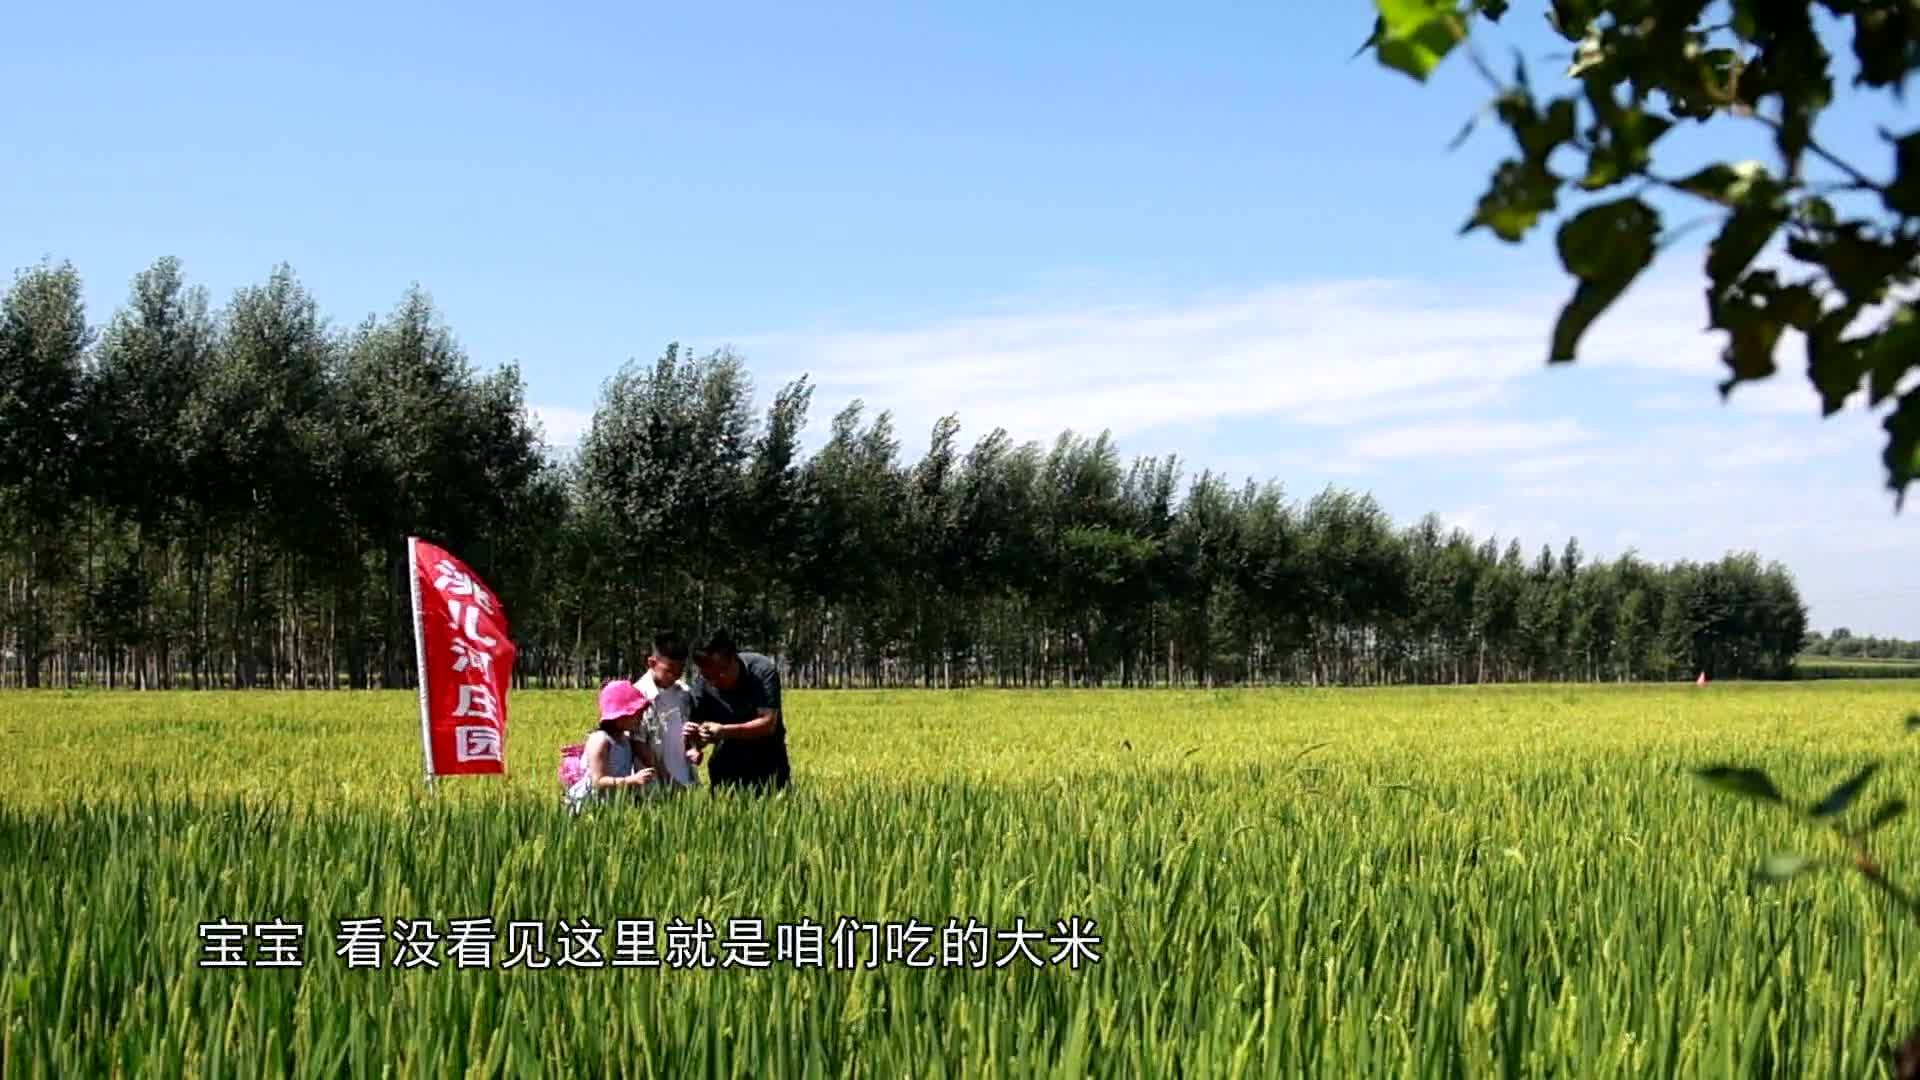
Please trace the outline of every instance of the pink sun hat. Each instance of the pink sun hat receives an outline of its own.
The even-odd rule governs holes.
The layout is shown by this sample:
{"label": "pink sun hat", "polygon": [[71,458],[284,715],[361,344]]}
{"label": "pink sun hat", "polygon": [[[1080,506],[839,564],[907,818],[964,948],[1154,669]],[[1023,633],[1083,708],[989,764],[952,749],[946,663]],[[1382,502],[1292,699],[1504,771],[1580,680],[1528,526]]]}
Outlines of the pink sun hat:
{"label": "pink sun hat", "polygon": [[646,710],[651,703],[629,679],[610,682],[604,686],[599,696],[600,718],[602,722],[636,715]]}

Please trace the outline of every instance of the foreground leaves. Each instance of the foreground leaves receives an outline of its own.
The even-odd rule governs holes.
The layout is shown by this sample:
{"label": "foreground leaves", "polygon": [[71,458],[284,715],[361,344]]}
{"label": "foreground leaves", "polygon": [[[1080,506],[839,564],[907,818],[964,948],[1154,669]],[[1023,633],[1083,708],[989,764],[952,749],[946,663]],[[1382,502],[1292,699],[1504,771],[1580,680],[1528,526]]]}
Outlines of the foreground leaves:
{"label": "foreground leaves", "polygon": [[1573,362],[1581,336],[1651,263],[1660,226],[1659,214],[1639,198],[1626,198],[1589,207],[1566,222],[1559,231],[1558,246],[1563,266],[1579,280],[1579,286],[1555,323],[1550,358],[1553,363]]}
{"label": "foreground leaves", "polygon": [[1751,768],[1717,765],[1694,770],[1696,775],[1709,785],[1731,793],[1770,802],[1784,804],[1784,797],[1778,788],[1763,770]]}
{"label": "foreground leaves", "polygon": [[1777,854],[1766,858],[1756,872],[1756,878],[1769,883],[1777,883],[1785,881],[1819,865],[1817,861],[1805,856],[1794,854]]}
{"label": "foreground leaves", "polygon": [[1857,797],[1880,767],[1880,763],[1875,762],[1867,765],[1851,777],[1837,786],[1818,802],[1809,812],[1815,819],[1835,816],[1845,811]]}
{"label": "foreground leaves", "polygon": [[[1681,195],[1722,215],[1705,261],[1707,323],[1722,337],[1723,400],[1738,386],[1777,375],[1776,353],[1791,331],[1806,337],[1808,377],[1822,416],[1839,411],[1864,388],[1864,408],[1888,402],[1920,363],[1911,291],[1920,281],[1920,131],[1884,132],[1882,158],[1848,161],[1820,142],[1819,121],[1837,99],[1830,58],[1810,12],[1816,5],[1848,25],[1859,72],[1853,90],[1903,92],[1909,74],[1920,66],[1920,8],[1904,3],[1681,5],[1658,10],[1639,0],[1584,0],[1550,5],[1547,22],[1573,48],[1562,95],[1537,100],[1522,64],[1510,85],[1474,54],[1475,67],[1495,86],[1490,111],[1510,132],[1520,153],[1497,165],[1463,232],[1484,229],[1505,243],[1518,244],[1552,213],[1569,213],[1557,232],[1562,264],[1577,284],[1552,330],[1549,363],[1573,362],[1582,336],[1645,268],[1659,243],[1659,218],[1640,198],[1650,188]],[[1424,82],[1448,54],[1473,50],[1471,24],[1504,15],[1506,4],[1376,0],[1375,34],[1367,41],[1381,64]],[[1749,159],[1708,162],[1682,174],[1662,168],[1667,135],[1681,122],[1762,128],[1778,155],[1774,164]],[[1897,509],[1920,472],[1920,402],[1911,389],[1886,418],[1881,465]],[[1586,206],[1563,200],[1636,182],[1632,195]],[[1893,305],[1892,316],[1858,324],[1882,305]],[[1556,164],[1556,154],[1585,158],[1577,169]],[[1773,267],[1768,253],[1784,248],[1786,266]]]}

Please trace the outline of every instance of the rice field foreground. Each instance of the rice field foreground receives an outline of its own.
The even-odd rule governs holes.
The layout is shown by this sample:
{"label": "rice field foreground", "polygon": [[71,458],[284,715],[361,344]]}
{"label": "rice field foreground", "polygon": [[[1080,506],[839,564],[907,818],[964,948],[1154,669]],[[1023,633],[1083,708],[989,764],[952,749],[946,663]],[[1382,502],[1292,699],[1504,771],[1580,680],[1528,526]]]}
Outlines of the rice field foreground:
{"label": "rice field foreground", "polygon": [[[1873,756],[1889,761],[1851,814],[1916,791],[1917,751],[1899,722],[1920,700],[1898,683],[1303,692],[791,693],[795,789],[774,800],[696,797],[568,820],[559,809],[553,760],[592,716],[590,693],[514,696],[507,779],[446,780],[433,798],[423,792],[415,699],[405,694],[0,694],[0,1074],[11,1077],[99,1075],[1116,1076],[1850,1076],[1883,1074],[1882,1049],[1920,1021],[1914,929],[1854,876],[1815,873],[1774,888],[1750,888],[1747,871],[1781,843],[1828,841],[1775,809],[1702,790],[1683,770],[1723,757],[1764,766],[1791,796],[1817,795]],[[1892,873],[1920,882],[1920,846],[1907,817],[1873,835]],[[211,967],[224,919],[244,967]]]}

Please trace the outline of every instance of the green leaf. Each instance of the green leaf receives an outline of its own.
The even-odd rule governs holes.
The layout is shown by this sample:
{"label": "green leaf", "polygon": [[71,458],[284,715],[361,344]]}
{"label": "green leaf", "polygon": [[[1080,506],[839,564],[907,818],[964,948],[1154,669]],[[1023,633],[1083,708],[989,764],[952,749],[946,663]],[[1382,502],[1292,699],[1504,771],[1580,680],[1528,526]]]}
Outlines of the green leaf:
{"label": "green leaf", "polygon": [[1821,393],[1823,416],[1830,416],[1844,406],[1846,399],[1856,391],[1870,364],[1870,347],[1874,339],[1849,339],[1841,336],[1860,310],[1855,306],[1846,306],[1822,315],[1807,338],[1809,378]]}
{"label": "green leaf", "polygon": [[1614,79],[1595,73],[1591,73],[1583,79],[1585,96],[1598,124],[1603,125],[1613,122],[1620,114],[1623,108],[1616,95],[1617,85]]}
{"label": "green leaf", "polygon": [[1920,710],[1909,714],[1906,719],[1905,724],[1905,731],[1910,734],[1917,730],[1920,730]]}
{"label": "green leaf", "polygon": [[1799,175],[1801,160],[1812,141],[1813,113],[1806,109],[1790,105],[1786,108],[1776,131],[1775,141],[1783,159],[1787,164],[1788,175]]}
{"label": "green leaf", "polygon": [[1608,54],[1604,46],[1604,40],[1599,26],[1590,26],[1585,36],[1580,39],[1566,74],[1566,78],[1580,78],[1600,68],[1608,60]]}
{"label": "green leaf", "polygon": [[1552,0],[1547,18],[1554,30],[1567,40],[1576,41],[1586,37],[1595,18],[1594,0]]}
{"label": "green leaf", "polygon": [[1799,201],[1794,209],[1793,216],[1796,222],[1811,229],[1824,229],[1833,227],[1836,222],[1836,214],[1830,202],[1824,198],[1816,196],[1810,196]]}
{"label": "green leaf", "polygon": [[1676,186],[1680,189],[1732,208],[1742,205],[1752,199],[1757,188],[1764,186],[1771,192],[1778,192],[1778,186],[1761,162],[1748,160],[1731,164],[1717,163],[1707,166],[1677,182]]}
{"label": "green leaf", "polygon": [[1764,771],[1753,768],[1718,765],[1693,770],[1695,776],[1706,784],[1730,793],[1759,799],[1785,805],[1785,799],[1779,790]]}
{"label": "green leaf", "polygon": [[1296,763],[1309,754],[1326,747],[1331,744],[1325,742],[1321,742],[1309,746],[1295,754],[1292,760]]}
{"label": "green leaf", "polygon": [[1766,378],[1776,372],[1774,356],[1783,330],[1791,326],[1813,335],[1820,334],[1823,317],[1819,298],[1809,284],[1782,285],[1773,270],[1750,272],[1724,292],[1709,292],[1709,309],[1712,327],[1728,331],[1729,339],[1721,357],[1733,375],[1719,386],[1724,398],[1737,383]]}
{"label": "green leaf", "polygon": [[1915,24],[1920,21],[1909,4],[1862,5],[1854,10],[1853,50],[1860,66],[1856,84],[1877,88],[1890,86],[1903,89],[1907,74],[1920,65],[1920,27]]}
{"label": "green leaf", "polygon": [[1424,82],[1438,64],[1465,36],[1465,22],[1449,0],[1375,0],[1382,26],[1374,49],[1381,64]]}
{"label": "green leaf", "polygon": [[1731,213],[1710,246],[1705,266],[1714,289],[1723,291],[1732,285],[1769,241],[1786,217],[1784,211],[1771,204],[1755,205],[1749,202]]}
{"label": "green leaf", "polygon": [[1530,102],[1517,108],[1510,100],[1503,100],[1500,109],[1501,115],[1512,130],[1527,160],[1544,168],[1548,159],[1557,148],[1571,140],[1575,135],[1577,116],[1576,104],[1570,97],[1554,100],[1544,114],[1533,111]]}
{"label": "green leaf", "polygon": [[[1908,302],[1893,314],[1879,331],[1866,339],[1861,350],[1861,374],[1870,373],[1869,402],[1876,407],[1893,396],[1902,378],[1920,362],[1920,316],[1916,316],[1912,302]],[[1854,387],[1858,385],[1859,374],[1854,376]]]}
{"label": "green leaf", "polygon": [[1727,48],[1694,51],[1688,54],[1689,64],[1676,65],[1672,75],[1661,85],[1676,117],[1705,122],[1740,99],[1739,82],[1745,70],[1745,62],[1736,50]]}
{"label": "green leaf", "polygon": [[1760,26],[1756,9],[1760,5],[1754,0],[1734,0],[1733,9],[1732,29],[1737,36],[1746,41],[1755,41],[1760,31]]}
{"label": "green leaf", "polygon": [[1883,202],[1893,212],[1911,216],[1920,216],[1920,130],[1894,140],[1895,152],[1895,176],[1883,196]]}
{"label": "green leaf", "polygon": [[1559,178],[1541,166],[1532,166],[1517,160],[1508,160],[1496,171],[1488,191],[1481,199],[1474,214],[1460,231],[1462,235],[1484,226],[1501,239],[1511,243],[1518,243],[1543,214],[1556,208]]}
{"label": "green leaf", "polygon": [[1771,376],[1776,370],[1774,358],[1778,343],[1787,323],[1773,302],[1778,285],[1773,273],[1765,271],[1748,275],[1727,295],[1710,301],[1711,322],[1714,327],[1727,331],[1729,338],[1721,359],[1732,374],[1718,386],[1724,399],[1739,382],[1760,380]]}
{"label": "green leaf", "polygon": [[1624,283],[1582,281],[1576,288],[1574,294],[1563,307],[1555,322],[1549,359],[1549,363],[1570,363],[1576,359],[1579,340],[1590,327],[1624,293]]}
{"label": "green leaf", "polygon": [[1888,473],[1888,487],[1896,493],[1896,509],[1904,509],[1905,488],[1916,476],[1920,476],[1920,389],[1902,395],[1899,406],[1882,424],[1889,438],[1882,457]]}
{"label": "green leaf", "polygon": [[1354,59],[1374,48],[1382,41],[1386,32],[1386,24],[1384,18],[1376,16],[1372,29],[1368,36],[1350,58]]}
{"label": "green leaf", "polygon": [[1580,281],[1573,295],[1556,320],[1549,362],[1560,363],[1574,361],[1579,340],[1596,319],[1610,307],[1653,259],[1660,226],[1659,213],[1637,198],[1627,198],[1590,206],[1563,224],[1556,239],[1563,266]]}
{"label": "green leaf", "polygon": [[1448,145],[1448,151],[1457,150],[1470,136],[1484,117],[1495,110],[1499,104],[1499,99],[1495,99],[1479,108],[1464,124],[1461,130]]}
{"label": "green leaf", "polygon": [[[1723,359],[1735,373],[1735,380],[1763,377],[1773,371],[1772,355],[1784,322],[1768,305],[1776,286],[1771,274],[1742,275],[1787,218],[1779,183],[1754,162],[1736,165],[1712,165],[1680,182],[1680,187],[1734,208],[1707,251],[1706,268],[1710,282],[1708,297],[1712,325],[1730,331],[1731,338]],[[1724,396],[1731,382],[1721,387]]]}
{"label": "green leaf", "polygon": [[1589,155],[1588,170],[1580,182],[1580,186],[1586,191],[1596,191],[1615,184],[1623,177],[1624,173],[1621,163],[1611,147],[1603,145],[1594,149]]}
{"label": "green leaf", "polygon": [[1906,801],[1896,798],[1883,803],[1875,809],[1866,825],[1860,830],[1858,835],[1866,835],[1900,817],[1907,809]]}
{"label": "green leaf", "polygon": [[1658,212],[1639,199],[1630,197],[1589,206],[1562,225],[1557,237],[1558,251],[1563,265],[1569,272],[1584,280],[1614,280],[1629,279],[1642,270],[1653,254],[1660,223]]}
{"label": "green leaf", "polygon": [[1642,173],[1651,162],[1651,146],[1672,127],[1672,120],[1648,113],[1636,105],[1618,111],[1606,120],[1607,141],[1592,153],[1586,185],[1590,191],[1606,186],[1622,178]]}
{"label": "green leaf", "polygon": [[1814,331],[1807,335],[1807,372],[1820,391],[1823,415],[1834,415],[1860,387],[1860,380],[1868,378],[1868,404],[1876,407],[1893,397],[1900,383],[1920,362],[1920,317],[1909,302],[1900,307],[1876,330],[1853,339],[1840,336],[1862,310],[1862,302],[1856,301],[1823,314]]}
{"label": "green leaf", "polygon": [[1473,132],[1480,118],[1480,114],[1476,114],[1468,119],[1458,133],[1448,144],[1448,151],[1455,151],[1466,142]]}
{"label": "green leaf", "polygon": [[1834,788],[1809,810],[1809,816],[1817,819],[1835,816],[1845,811],[1852,803],[1879,769],[1881,763],[1873,762],[1863,767],[1851,777]]}
{"label": "green leaf", "polygon": [[1756,870],[1754,876],[1759,880],[1766,883],[1778,883],[1783,882],[1817,865],[1817,861],[1801,855],[1781,853],[1768,856]]}
{"label": "green leaf", "polygon": [[1869,234],[1862,222],[1850,221],[1830,228],[1810,230],[1789,240],[1788,251],[1793,258],[1825,268],[1831,280],[1854,306],[1863,307],[1881,302],[1891,287],[1910,279],[1915,260],[1920,257],[1920,245],[1904,237],[1884,238]]}

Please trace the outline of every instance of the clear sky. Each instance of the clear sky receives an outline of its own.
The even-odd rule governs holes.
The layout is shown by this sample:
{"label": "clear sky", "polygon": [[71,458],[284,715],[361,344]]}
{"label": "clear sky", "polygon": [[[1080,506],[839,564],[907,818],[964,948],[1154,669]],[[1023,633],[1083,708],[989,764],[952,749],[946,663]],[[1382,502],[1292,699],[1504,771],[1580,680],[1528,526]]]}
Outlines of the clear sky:
{"label": "clear sky", "polygon": [[[938,415],[958,412],[964,444],[1000,425],[1024,439],[1111,428],[1124,454],[1178,452],[1190,467],[1280,480],[1301,498],[1330,483],[1372,491],[1403,522],[1429,510],[1534,549],[1576,534],[1590,553],[1703,558],[1750,548],[1793,567],[1819,628],[1920,637],[1920,586],[1911,569],[1920,506],[1897,518],[1881,481],[1878,419],[1862,411],[1821,421],[1797,341],[1782,346],[1782,375],[1720,404],[1698,268],[1707,229],[1679,242],[1590,337],[1582,365],[1547,369],[1546,338],[1566,284],[1547,232],[1520,248],[1457,232],[1510,140],[1488,127],[1452,153],[1445,146],[1491,91],[1457,56],[1424,88],[1353,54],[1372,22],[1366,3],[828,5],[378,4],[19,5],[7,18],[9,106],[0,112],[0,258],[13,267],[67,258],[85,274],[93,320],[104,322],[139,268],[170,253],[219,300],[287,261],[339,324],[389,309],[411,281],[427,287],[479,367],[518,359],[552,442],[576,439],[607,376],[671,342],[741,350],[764,396],[803,371],[816,381],[814,439],[849,398],[894,411],[911,461]],[[1522,45],[1538,86],[1559,81],[1536,3],[1519,3],[1487,55],[1504,75]],[[1871,132],[1889,114],[1855,110],[1835,120],[1833,146],[1877,171],[1892,160]],[[1678,132],[1697,151],[1739,149]]]}

